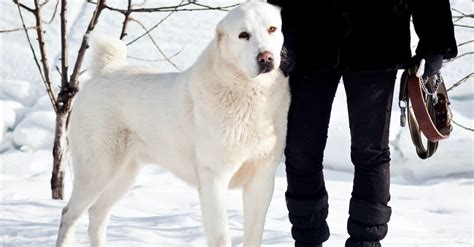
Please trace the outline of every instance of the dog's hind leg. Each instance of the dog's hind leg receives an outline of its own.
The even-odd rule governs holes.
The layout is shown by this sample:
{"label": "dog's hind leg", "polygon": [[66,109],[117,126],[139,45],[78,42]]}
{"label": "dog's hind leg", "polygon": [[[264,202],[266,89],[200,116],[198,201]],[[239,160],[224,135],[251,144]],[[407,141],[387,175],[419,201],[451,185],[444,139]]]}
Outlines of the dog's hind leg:
{"label": "dog's hind leg", "polygon": [[124,167],[112,182],[102,193],[89,210],[89,227],[88,231],[91,245],[93,247],[105,246],[106,240],[106,229],[111,209],[129,190],[134,183],[136,177],[141,169],[141,167],[137,162],[133,161]]}
{"label": "dog's hind leg", "polygon": [[85,160],[77,159],[75,161],[75,178],[72,193],[69,201],[67,205],[63,210],[61,220],[56,246],[72,246],[75,228],[77,221],[80,217],[92,204],[106,187],[114,179],[116,172],[110,158],[105,158],[103,154],[99,157],[91,156],[97,159],[90,158]]}
{"label": "dog's hind leg", "polygon": [[266,214],[272,198],[274,187],[274,180],[276,168],[276,164],[260,164],[254,175],[248,183],[243,188],[244,216],[244,238],[243,245],[244,247],[257,246],[261,246],[262,237],[263,233]]}

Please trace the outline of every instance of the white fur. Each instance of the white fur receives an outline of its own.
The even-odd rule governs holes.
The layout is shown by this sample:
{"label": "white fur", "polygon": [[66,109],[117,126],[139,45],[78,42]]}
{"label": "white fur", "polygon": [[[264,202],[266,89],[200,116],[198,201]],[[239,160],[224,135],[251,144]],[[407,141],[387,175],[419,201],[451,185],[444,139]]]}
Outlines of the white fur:
{"label": "white fur", "polygon": [[[259,52],[269,51],[274,54],[275,68],[278,68],[283,40],[279,10],[271,5],[260,2],[250,2],[242,5],[231,11],[219,24],[216,31],[216,37],[203,52],[194,65],[183,73],[159,73],[151,69],[128,65],[125,61],[125,46],[119,41],[96,40],[93,67],[94,77],[82,88],[76,98],[70,121],[69,135],[75,176],[72,194],[68,205],[64,208],[56,246],[69,246],[73,243],[74,227],[78,219],[85,211],[89,210],[89,234],[92,246],[104,246],[106,227],[112,206],[127,192],[144,163],[156,163],[198,189],[203,217],[203,222],[209,246],[231,246],[226,208],[224,200],[227,188],[243,187],[244,211],[244,246],[260,246],[266,213],[272,196],[275,171],[283,152],[286,133],[286,122],[289,100],[288,82],[278,69],[264,74],[258,74],[256,59]],[[248,31],[252,38],[247,41],[238,38],[241,31]],[[268,26],[277,26],[277,32],[269,34]]]}

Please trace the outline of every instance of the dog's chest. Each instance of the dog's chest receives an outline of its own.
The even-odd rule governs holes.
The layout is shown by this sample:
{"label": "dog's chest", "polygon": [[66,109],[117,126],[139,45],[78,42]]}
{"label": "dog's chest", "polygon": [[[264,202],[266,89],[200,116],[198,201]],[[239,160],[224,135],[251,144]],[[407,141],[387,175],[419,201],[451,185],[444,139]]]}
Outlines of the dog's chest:
{"label": "dog's chest", "polygon": [[231,147],[246,151],[253,156],[263,155],[272,150],[276,142],[275,125],[273,114],[274,110],[272,106],[268,104],[267,98],[259,94],[259,97],[243,96],[233,99],[233,104],[228,104],[226,107],[222,108],[220,119],[221,123],[220,134],[223,141]]}

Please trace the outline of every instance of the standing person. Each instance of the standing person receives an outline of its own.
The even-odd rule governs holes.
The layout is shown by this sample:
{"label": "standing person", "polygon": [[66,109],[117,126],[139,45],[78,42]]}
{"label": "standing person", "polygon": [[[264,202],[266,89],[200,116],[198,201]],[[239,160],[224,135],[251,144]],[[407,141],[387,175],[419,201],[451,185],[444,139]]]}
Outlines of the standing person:
{"label": "standing person", "polygon": [[[380,241],[386,236],[392,209],[387,204],[390,199],[389,189],[390,183],[389,167],[390,163],[389,140],[389,126],[394,86],[398,69],[406,68],[419,62],[422,58],[426,60],[424,76],[434,75],[441,67],[442,60],[453,58],[458,54],[451,17],[449,0],[365,0],[361,1],[339,0],[298,1],[284,0],[267,0],[282,7],[283,29],[285,36],[285,45],[288,51],[289,63],[283,65],[281,70],[290,75],[291,104],[288,119],[287,145],[285,150],[287,181],[286,201],[292,226],[291,232],[297,246],[321,246],[329,237],[329,230],[326,220],[328,213],[328,198],[323,175],[323,155],[325,147],[332,104],[339,81],[343,79],[347,100],[351,138],[351,159],[355,169],[347,229],[350,236],[344,246],[374,247],[381,246]],[[410,16],[420,39],[413,59],[410,49]]]}

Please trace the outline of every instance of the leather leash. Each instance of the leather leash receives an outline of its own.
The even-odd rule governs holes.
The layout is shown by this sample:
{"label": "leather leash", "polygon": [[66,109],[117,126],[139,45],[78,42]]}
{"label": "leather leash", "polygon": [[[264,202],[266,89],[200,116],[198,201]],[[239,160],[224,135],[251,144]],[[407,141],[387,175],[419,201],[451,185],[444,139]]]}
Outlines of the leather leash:
{"label": "leather leash", "polygon": [[[408,112],[408,124],[412,140],[416,148],[416,152],[421,159],[426,159],[430,157],[436,152],[439,141],[448,138],[452,130],[451,121],[452,116],[449,107],[449,100],[443,79],[439,74],[431,77],[425,82],[420,78],[415,75],[414,70],[405,70],[402,75],[399,98],[399,104],[401,111],[401,119],[400,124],[403,128],[406,125],[407,117],[406,113]],[[421,132],[426,138],[426,147],[424,146]],[[412,105],[410,108],[410,101]]]}

